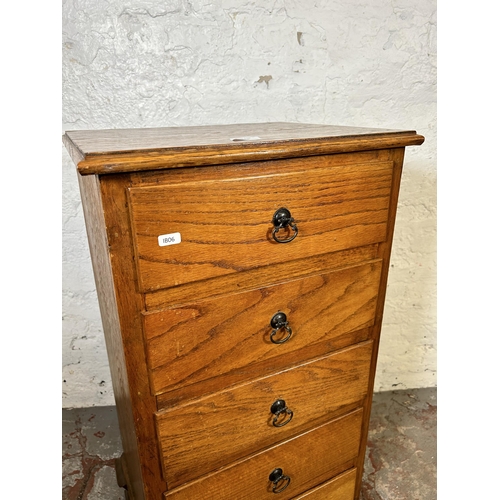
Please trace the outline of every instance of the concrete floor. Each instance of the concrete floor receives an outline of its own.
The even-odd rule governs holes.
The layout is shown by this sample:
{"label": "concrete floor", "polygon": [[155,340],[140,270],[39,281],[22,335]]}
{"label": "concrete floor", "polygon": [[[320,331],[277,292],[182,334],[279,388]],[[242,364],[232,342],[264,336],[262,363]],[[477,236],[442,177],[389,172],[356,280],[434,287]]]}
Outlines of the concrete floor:
{"label": "concrete floor", "polygon": [[[436,388],[385,392],[374,395],[362,491],[360,500],[433,500],[437,499],[436,486],[436,466],[437,460],[436,433],[437,399]],[[62,500],[125,500],[124,491],[117,486],[114,467],[114,458],[122,454],[115,407],[94,407],[81,409],[63,409],[63,442],[62,459],[63,467]]]}

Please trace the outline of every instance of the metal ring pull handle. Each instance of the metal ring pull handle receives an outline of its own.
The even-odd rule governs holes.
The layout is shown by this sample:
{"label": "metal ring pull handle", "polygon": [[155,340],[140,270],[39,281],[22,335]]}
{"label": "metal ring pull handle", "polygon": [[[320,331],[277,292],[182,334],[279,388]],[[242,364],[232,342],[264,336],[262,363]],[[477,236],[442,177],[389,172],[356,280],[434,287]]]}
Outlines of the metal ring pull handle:
{"label": "metal ring pull handle", "polygon": [[[275,416],[272,422],[273,426],[278,427],[282,427],[291,421],[293,417],[293,411],[286,406],[286,402],[282,399],[277,399],[272,405],[270,409],[271,413],[275,415]],[[278,422],[282,415],[287,415],[290,417],[279,423]]]}
{"label": "metal ring pull handle", "polygon": [[[288,341],[292,335],[292,330],[290,327],[285,313],[279,311],[273,316],[271,320],[270,325],[273,329],[270,338],[271,342],[275,344],[282,344]],[[288,335],[280,340],[276,340],[275,337],[277,333],[283,327],[288,334]]]}
{"label": "metal ring pull handle", "polygon": [[283,474],[283,470],[280,468],[275,468],[269,476],[269,479],[274,485],[272,489],[273,493],[279,493],[285,490],[288,486],[290,482],[290,477]]}
{"label": "metal ring pull handle", "polygon": [[[273,217],[272,222],[274,226],[272,233],[273,238],[276,242],[281,243],[287,243],[292,241],[297,236],[298,232],[297,226],[294,222],[294,218],[291,216],[291,212],[287,208],[282,207],[276,211]],[[293,235],[287,238],[280,239],[277,235],[281,229],[285,229],[289,226],[294,231]]]}

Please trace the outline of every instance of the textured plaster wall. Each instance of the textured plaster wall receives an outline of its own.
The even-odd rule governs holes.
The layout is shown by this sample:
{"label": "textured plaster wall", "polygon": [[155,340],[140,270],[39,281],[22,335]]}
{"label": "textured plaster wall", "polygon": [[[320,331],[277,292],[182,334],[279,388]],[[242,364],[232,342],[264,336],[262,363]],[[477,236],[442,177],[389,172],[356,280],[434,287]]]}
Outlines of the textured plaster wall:
{"label": "textured plaster wall", "polygon": [[[424,145],[407,149],[394,242],[375,390],[435,386],[436,380],[436,5],[434,0],[275,0],[225,0],[210,2],[203,0],[67,0],[63,2],[63,130],[192,125],[239,122],[284,121],[414,129],[426,137]],[[63,407],[73,407],[114,404],[111,382],[74,166],[63,148]]]}

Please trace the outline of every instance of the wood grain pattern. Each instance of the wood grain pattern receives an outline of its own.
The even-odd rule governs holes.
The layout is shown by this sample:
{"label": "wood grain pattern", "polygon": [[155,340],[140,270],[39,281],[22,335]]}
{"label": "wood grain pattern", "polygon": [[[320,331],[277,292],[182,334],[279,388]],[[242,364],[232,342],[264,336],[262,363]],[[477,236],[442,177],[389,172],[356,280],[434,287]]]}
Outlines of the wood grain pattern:
{"label": "wood grain pattern", "polygon": [[380,244],[378,250],[379,257],[383,259],[382,274],[380,284],[375,323],[372,336],[374,343],[370,372],[368,397],[366,399],[364,405],[364,414],[362,436],[359,455],[357,465],[359,472],[356,483],[355,498],[358,498],[360,494],[363,469],[369,427],[370,415],[376,371],[378,353],[380,342],[380,336],[382,324],[386,293],[392,243],[395,224],[404,156],[404,148],[391,150],[391,155],[394,162],[394,170],[389,209],[389,216],[387,228],[387,235],[385,241]]}
{"label": "wood grain pattern", "polygon": [[[136,245],[139,280],[142,292],[239,272],[258,267],[380,242],[386,238],[387,214],[392,174],[392,162],[381,162],[371,164],[317,169],[311,177],[306,171],[290,172],[268,176],[227,180],[206,181],[135,188],[129,190]],[[271,237],[273,213],[282,206],[288,207],[297,224],[300,233],[295,240],[286,244],[276,243]],[[180,244],[162,247],[158,243],[158,235],[181,233],[182,240]],[[323,158],[324,164],[328,165],[328,158]]]}
{"label": "wood grain pattern", "polygon": [[[226,390],[196,401],[157,413],[156,418],[164,466],[164,475],[170,487],[179,485],[287,438],[335,417],[347,405],[362,401],[366,394],[371,356],[372,341],[368,341],[326,357],[311,361],[277,374],[262,378],[239,387]],[[281,397],[294,412],[293,419],[285,426],[279,428],[272,426],[271,404]]]}
{"label": "wood grain pattern", "polygon": [[158,411],[168,409],[175,405],[184,404],[192,400],[199,399],[221,390],[221,388],[237,386],[250,380],[273,374],[287,367],[298,365],[306,360],[322,357],[333,352],[365,341],[372,338],[373,327],[350,332],[340,335],[331,341],[318,343],[307,346],[300,350],[289,352],[284,358],[272,358],[265,361],[254,363],[240,370],[229,373],[223,373],[217,377],[159,394],[157,398]]}
{"label": "wood grain pattern", "polygon": [[214,165],[209,168],[205,166],[198,166],[170,169],[135,172],[130,175],[133,187],[161,185],[167,183],[178,183],[237,179],[245,177],[251,178],[257,176],[279,174],[289,170],[308,170],[310,175],[314,175],[315,170],[327,167],[353,165],[391,161],[393,156],[390,150],[376,150],[348,153],[343,153],[332,155],[317,155],[309,157],[278,159],[270,159],[243,163],[223,164]]}
{"label": "wood grain pattern", "polygon": [[82,152],[78,147],[68,135],[69,134],[63,134],[62,141],[68,153],[73,161],[76,165],[85,159],[85,155]]}
{"label": "wood grain pattern", "polygon": [[[400,180],[405,146],[421,144],[425,139],[414,132],[296,124],[270,123],[205,127],[67,132],[62,139],[78,168],[83,203],[124,448],[122,466],[131,500],[256,499],[273,497],[268,476],[275,467],[282,467],[293,480],[279,498],[352,500],[359,496]],[[280,206],[289,208],[299,227],[298,238],[282,246],[271,239],[271,217]],[[268,342],[270,316],[279,309],[286,312],[294,332],[290,342],[278,346]],[[282,428],[272,427],[271,404],[280,397],[295,412],[292,420]],[[157,236],[180,231],[182,244],[159,248]]]}
{"label": "wood grain pattern", "polygon": [[356,480],[357,469],[352,469],[313,489],[297,497],[293,500],[354,500],[354,495]]}
{"label": "wood grain pattern", "polygon": [[[208,279],[198,282],[188,283],[171,288],[146,293],[144,297],[147,310],[157,309],[191,301],[194,296],[201,299],[285,282],[291,279],[372,260],[378,256],[378,243],[304,258],[293,261],[288,260],[270,265]],[[315,170],[323,168],[327,165],[339,167],[376,162],[393,161],[393,152],[388,150],[381,150],[332,155],[326,159],[321,157],[307,158],[290,158],[285,162],[278,160],[273,160],[226,166],[208,168],[194,168],[144,172],[131,174],[132,185],[136,187],[220,179],[236,179],[246,177],[254,177],[256,172],[262,175],[271,175],[281,173],[284,167],[294,170],[308,169],[308,176],[315,176]]]}
{"label": "wood grain pattern", "polygon": [[[149,381],[142,335],[142,324],[140,312],[144,309],[143,298],[137,291],[131,232],[127,211],[123,209],[126,203],[126,188],[131,183],[127,175],[99,178],[102,203],[101,212],[104,216],[104,226],[101,230],[101,237],[105,246],[100,252],[101,258],[106,257],[111,264],[113,291],[116,301],[116,315],[110,318],[103,314],[103,321],[111,321],[121,336],[116,338],[116,345],[110,346],[111,356],[118,355],[122,350],[125,360],[124,365],[119,365],[118,371],[113,373],[114,379],[127,379],[128,387],[126,392],[118,392],[115,396],[118,411],[122,404],[131,409],[132,415],[128,414],[128,427],[121,429],[122,441],[134,440],[135,454],[125,452],[126,469],[132,477],[132,483],[127,485],[130,496],[135,500],[160,498],[162,492],[166,490],[166,485],[161,476],[160,461],[153,415],[157,408],[155,399],[150,394]],[[95,270],[100,273],[100,267]]]}
{"label": "wood grain pattern", "polygon": [[[299,351],[312,344],[331,341],[344,333],[373,326],[380,276],[381,260],[374,262],[261,289],[189,304],[156,312],[144,314],[144,329],[152,389],[156,394],[236,371],[248,371],[252,365],[273,358],[275,369],[285,368],[289,361],[288,352]],[[278,345],[272,343],[270,321],[274,314],[279,311],[286,313],[293,336],[285,343]],[[286,334],[283,329],[276,336],[277,341]]]}
{"label": "wood grain pattern", "polygon": [[325,125],[284,123],[263,123],[257,124],[222,125],[213,126],[142,129],[86,131],[67,131],[64,140],[81,174],[104,174],[201,165],[214,165],[294,156],[298,157],[354,151],[373,150],[421,144],[425,139],[413,131],[348,127]]}
{"label": "wood grain pattern", "polygon": [[126,354],[123,348],[117,300],[106,234],[106,228],[100,182],[96,176],[89,176],[83,177],[78,174],[78,178],[94,275],[102,321],[116,405],[124,452],[121,461],[121,469],[133,500],[144,500],[140,459],[134,422],[134,411],[130,394],[130,388],[126,364]]}
{"label": "wood grain pattern", "polygon": [[200,300],[250,290],[275,284],[284,283],[291,280],[316,274],[324,271],[333,270],[375,260],[378,255],[378,244],[361,247],[292,261],[283,262],[248,270],[243,273],[235,273],[220,277],[205,280],[201,282],[188,283],[164,290],[160,290],[145,294],[145,304],[146,310],[151,311],[182,304],[192,301],[194,296]]}
{"label": "wood grain pattern", "polygon": [[[69,131],[65,134],[74,142],[85,156],[93,155],[112,154],[127,152],[142,152],[154,150],[191,149],[209,147],[245,146],[252,150],[261,143],[269,143],[297,141],[311,139],[333,139],[343,137],[355,137],[391,135],[397,135],[416,132],[385,129],[297,123],[273,122],[275,123],[246,123],[222,125],[128,129],[84,130]],[[248,139],[243,141],[235,140],[243,138]]]}
{"label": "wood grain pattern", "polygon": [[[277,498],[287,500],[295,497],[308,489],[350,467],[359,450],[359,443],[362,412],[358,410],[343,417],[316,428],[236,464],[222,471],[210,475],[183,488],[165,493],[164,498],[168,500],[234,500],[259,500],[274,497],[268,477],[275,467],[280,467],[291,479],[289,486]],[[344,484],[352,480],[348,474],[348,478],[340,475],[338,483],[341,493],[344,489]],[[334,500],[352,500],[352,497],[342,496]],[[314,453],[310,453],[313,446]],[[325,499],[330,497],[320,497]]]}

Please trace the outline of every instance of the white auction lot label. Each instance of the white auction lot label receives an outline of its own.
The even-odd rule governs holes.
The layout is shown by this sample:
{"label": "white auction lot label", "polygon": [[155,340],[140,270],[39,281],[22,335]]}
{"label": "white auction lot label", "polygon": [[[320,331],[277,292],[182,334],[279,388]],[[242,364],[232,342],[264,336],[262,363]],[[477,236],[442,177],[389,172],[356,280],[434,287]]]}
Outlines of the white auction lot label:
{"label": "white auction lot label", "polygon": [[158,236],[158,242],[159,246],[167,246],[181,243],[181,236],[179,232],[175,232],[177,233],[166,234]]}

